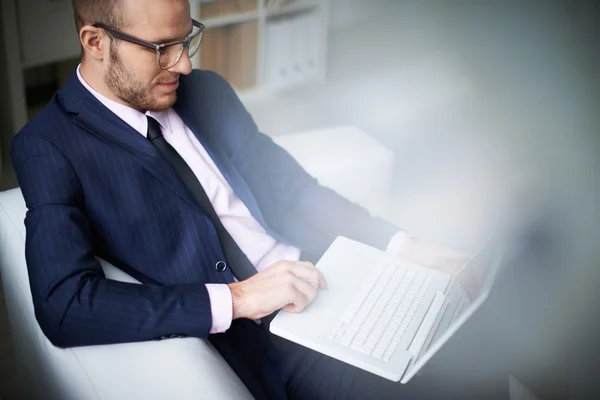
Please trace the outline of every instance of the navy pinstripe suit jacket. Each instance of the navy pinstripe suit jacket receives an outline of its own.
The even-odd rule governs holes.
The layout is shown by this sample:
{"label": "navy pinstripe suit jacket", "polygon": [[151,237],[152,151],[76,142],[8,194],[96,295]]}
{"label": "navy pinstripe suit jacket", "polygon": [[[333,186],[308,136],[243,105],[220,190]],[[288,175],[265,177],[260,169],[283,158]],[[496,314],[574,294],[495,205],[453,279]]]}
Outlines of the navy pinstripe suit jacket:
{"label": "navy pinstripe suit jacket", "polygon": [[[11,148],[12,159],[28,209],[26,220],[26,255],[36,316],[43,331],[54,345],[64,347],[142,341],[177,335],[207,337],[212,324],[209,297],[204,284],[232,282],[231,270],[216,272],[215,263],[224,258],[214,227],[159,152],[142,136],[101,104],[84,88],[74,73],[66,87],[55,95],[47,106],[14,137]],[[217,74],[197,70],[181,78],[175,109],[206,149],[234,190],[265,229],[278,240],[295,245],[314,257],[320,256],[338,234],[383,248],[398,228],[380,219],[372,218],[365,210],[320,186],[288,154],[260,132],[230,86]],[[95,255],[105,259],[141,281],[144,285],[129,284],[105,279]]]}

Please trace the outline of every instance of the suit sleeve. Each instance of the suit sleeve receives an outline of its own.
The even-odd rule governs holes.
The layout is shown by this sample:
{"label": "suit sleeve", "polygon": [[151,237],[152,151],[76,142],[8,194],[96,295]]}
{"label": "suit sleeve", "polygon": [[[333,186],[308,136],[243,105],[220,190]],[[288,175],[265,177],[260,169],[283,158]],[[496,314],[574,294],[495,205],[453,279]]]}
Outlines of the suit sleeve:
{"label": "suit sleeve", "polygon": [[256,133],[254,145],[261,148],[256,153],[263,152],[268,155],[263,159],[269,161],[264,170],[271,171],[269,181],[272,188],[271,193],[276,193],[280,211],[276,220],[270,220],[272,226],[276,226],[278,231],[285,232],[285,236],[304,250],[318,259],[338,236],[344,236],[383,250],[389,247],[391,240],[401,229],[384,219],[372,216],[365,208],[347,199],[331,189],[321,185],[300,166],[292,156],[262,133]]}
{"label": "suit sleeve", "polygon": [[292,244],[317,257],[321,255],[337,236],[345,236],[384,250],[388,247],[393,236],[402,230],[393,224],[381,218],[371,216],[367,210],[343,197],[336,192],[319,184],[316,179],[309,175],[290,154],[273,142],[271,138],[261,133],[250,115],[229,84],[215,74],[214,80],[220,81],[221,89],[215,89],[215,93],[228,93],[229,100],[223,102],[228,109],[235,110],[235,115],[244,130],[244,136],[236,152],[244,161],[240,163],[245,175],[245,179],[251,188],[262,188],[253,192],[262,210],[268,210],[264,214],[269,229],[278,234]]}
{"label": "suit sleeve", "polygon": [[93,229],[85,210],[85,197],[77,175],[69,161],[49,142],[34,132],[22,132],[14,138],[11,147],[12,158],[28,210],[25,221],[26,229],[26,258],[36,318],[48,339],[57,347],[67,347],[144,341],[181,335],[197,337],[207,337],[212,326],[211,307],[208,291],[204,284],[191,284],[157,287],[107,280],[94,254]]}

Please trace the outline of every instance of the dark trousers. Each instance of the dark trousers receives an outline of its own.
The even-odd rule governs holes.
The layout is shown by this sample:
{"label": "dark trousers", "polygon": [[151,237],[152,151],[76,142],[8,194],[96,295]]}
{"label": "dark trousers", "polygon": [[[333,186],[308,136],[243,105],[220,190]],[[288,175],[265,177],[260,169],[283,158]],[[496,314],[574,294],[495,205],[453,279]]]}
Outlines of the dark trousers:
{"label": "dark trousers", "polygon": [[497,375],[488,380],[474,379],[469,373],[474,369],[481,369],[473,365],[456,365],[435,363],[432,359],[433,368],[428,366],[422,376],[416,376],[407,384],[395,383],[280,338],[270,334],[264,326],[247,320],[235,320],[227,333],[211,336],[210,341],[229,363],[256,399],[304,399],[308,400],[331,399],[481,399],[507,399],[507,376]]}

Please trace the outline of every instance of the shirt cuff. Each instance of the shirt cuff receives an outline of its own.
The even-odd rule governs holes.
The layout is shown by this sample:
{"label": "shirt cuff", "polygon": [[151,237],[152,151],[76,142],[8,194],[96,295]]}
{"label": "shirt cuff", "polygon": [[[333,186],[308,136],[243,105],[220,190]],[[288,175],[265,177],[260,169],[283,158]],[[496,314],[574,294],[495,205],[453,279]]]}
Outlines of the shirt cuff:
{"label": "shirt cuff", "polygon": [[386,252],[390,253],[396,256],[400,255],[403,248],[406,243],[411,237],[410,233],[403,231],[398,231],[390,240],[387,247]]}
{"label": "shirt cuff", "polygon": [[227,331],[231,327],[233,313],[232,296],[229,287],[225,284],[206,284],[206,286],[209,296],[211,306],[212,320],[212,327],[210,331],[210,334],[222,333]]}

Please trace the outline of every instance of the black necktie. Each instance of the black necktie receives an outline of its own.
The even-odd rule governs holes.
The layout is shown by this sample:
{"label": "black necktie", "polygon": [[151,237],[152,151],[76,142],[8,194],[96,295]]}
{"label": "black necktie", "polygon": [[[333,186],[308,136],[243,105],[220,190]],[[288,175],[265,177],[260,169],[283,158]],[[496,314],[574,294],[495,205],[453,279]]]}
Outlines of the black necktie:
{"label": "black necktie", "polygon": [[222,249],[229,265],[233,272],[239,280],[244,280],[257,273],[254,267],[222,224],[202,186],[189,166],[177,152],[163,137],[160,124],[154,118],[147,116],[148,124],[147,138],[159,151],[171,166],[192,195],[201,208],[213,223],[217,231]]}

